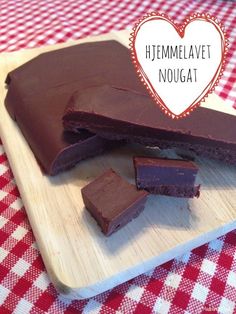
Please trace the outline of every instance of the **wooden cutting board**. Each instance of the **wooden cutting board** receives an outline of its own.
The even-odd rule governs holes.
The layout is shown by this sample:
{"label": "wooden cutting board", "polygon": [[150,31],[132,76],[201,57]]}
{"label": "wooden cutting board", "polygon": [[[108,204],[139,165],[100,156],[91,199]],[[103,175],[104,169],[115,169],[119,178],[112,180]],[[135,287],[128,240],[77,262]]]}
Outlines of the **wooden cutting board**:
{"label": "wooden cutting board", "polygon": [[[124,31],[81,40],[77,42],[71,42],[61,45],[43,47],[31,50],[0,54],[0,134],[28,215],[35,236],[46,267],[52,281],[59,291],[70,298],[79,299],[88,298],[111,288],[151,269],[156,266],[226,233],[236,228],[236,167],[228,166],[223,163],[198,158],[196,161],[200,168],[198,180],[202,185],[200,198],[191,200],[159,196],[150,196],[143,213],[120,231],[108,238],[103,235],[93,219],[85,209],[81,197],[80,189],[107,168],[111,167],[132,182],[134,177],[132,158],[134,154],[148,154],[159,155],[159,150],[154,151],[137,145],[123,147],[97,157],[82,162],[75,168],[56,177],[52,178],[43,175],[29,147],[17,126],[9,117],[4,106],[4,100],[6,92],[4,81],[8,72],[42,52],[48,51],[82,42],[99,40],[116,39],[127,45],[128,41],[128,32]],[[233,110],[229,108],[215,95],[210,95],[207,100],[206,106],[227,111],[234,114]]]}

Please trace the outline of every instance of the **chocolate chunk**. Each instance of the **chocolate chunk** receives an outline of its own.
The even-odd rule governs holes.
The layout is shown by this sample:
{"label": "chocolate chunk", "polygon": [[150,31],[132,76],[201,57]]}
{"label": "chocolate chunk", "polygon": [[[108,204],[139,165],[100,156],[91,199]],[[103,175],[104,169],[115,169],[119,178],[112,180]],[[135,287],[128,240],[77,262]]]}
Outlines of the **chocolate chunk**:
{"label": "chocolate chunk", "polygon": [[191,198],[195,196],[199,197],[200,193],[200,185],[194,186],[194,185],[198,170],[198,168],[193,162],[185,160],[169,159],[158,158],[142,157],[134,157],[134,165],[135,169],[136,185],[138,189],[144,189],[151,193],[155,194],[159,194],[172,196],[179,197],[186,197]]}
{"label": "chocolate chunk", "polygon": [[70,100],[64,118],[64,125],[66,129],[75,131],[78,127],[83,127],[105,138],[114,139],[126,139],[151,146],[157,146],[161,148],[169,148],[174,147],[187,149],[193,151],[199,155],[225,161],[229,163],[236,164],[236,116],[201,107],[192,112],[188,117],[180,119],[172,119],[165,115],[159,107],[153,101],[150,97],[133,90],[122,89],[117,86],[105,85],[107,86],[92,87],[85,90],[76,92]]}
{"label": "chocolate chunk", "polygon": [[130,60],[130,54],[127,48],[115,41],[104,41],[78,45],[42,54],[9,73],[6,82],[8,85],[8,91],[5,102],[7,109],[12,117],[16,121],[37,159],[47,174],[54,175],[60,171],[71,167],[80,160],[98,154],[111,145],[111,142],[97,136],[92,133],[79,129],[78,134],[66,133],[63,132],[62,117],[67,103],[74,91],[87,89],[89,87],[104,84],[113,84],[130,89],[144,89],[139,81],[132,64]]}
{"label": "chocolate chunk", "polygon": [[138,216],[143,209],[145,204],[148,193],[145,191],[138,191],[135,186],[127,182],[111,169],[110,169],[90,183],[84,187],[81,191],[84,203],[87,209],[95,219],[101,228],[104,234],[108,236],[114,232],[121,228],[134,218]]}

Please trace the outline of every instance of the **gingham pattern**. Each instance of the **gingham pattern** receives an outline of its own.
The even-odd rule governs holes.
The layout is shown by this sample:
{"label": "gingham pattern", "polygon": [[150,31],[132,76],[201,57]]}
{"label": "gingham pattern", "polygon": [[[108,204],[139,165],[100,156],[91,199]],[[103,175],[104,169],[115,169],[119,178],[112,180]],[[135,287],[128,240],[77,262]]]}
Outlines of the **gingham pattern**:
{"label": "gingham pattern", "polygon": [[[83,301],[77,301],[69,302],[57,293],[48,278],[16,186],[3,147],[0,142],[0,314],[11,313],[21,314],[34,313],[134,313],[175,313],[223,313],[227,314],[236,313],[236,231],[230,233],[165,264],[151,271],[96,297]],[[232,89],[236,74],[236,20],[236,3],[232,1],[226,1],[204,0],[200,1],[184,0],[172,1],[168,0],[162,1],[96,1],[52,0],[48,1],[26,0],[0,0],[0,51],[10,51],[47,44],[63,42],[69,39],[76,39],[89,35],[101,34],[113,30],[117,30],[133,26],[135,21],[144,14],[154,10],[166,13],[179,23],[189,12],[208,12],[222,20],[228,33],[230,41],[230,50],[227,67],[216,91],[230,105],[234,104],[236,97],[236,91]]]}
{"label": "gingham pattern", "polygon": [[26,47],[31,48],[39,45],[60,43],[70,39],[77,39],[86,36],[100,34],[114,30],[118,30],[126,28],[132,28],[137,20],[145,14],[152,11],[158,11],[166,13],[180,23],[186,15],[192,12],[207,12],[217,17],[225,25],[230,41],[230,51],[228,55],[228,62],[220,83],[216,88],[216,93],[227,101],[229,105],[234,106],[236,97],[236,89],[233,90],[233,83],[236,79],[236,29],[235,25],[236,21],[236,14],[235,1],[230,1],[203,0],[199,1],[187,0],[175,0],[153,1],[141,0],[127,1],[119,1],[95,0],[91,1],[57,0],[21,0],[0,0],[0,51],[9,51],[21,49]]}

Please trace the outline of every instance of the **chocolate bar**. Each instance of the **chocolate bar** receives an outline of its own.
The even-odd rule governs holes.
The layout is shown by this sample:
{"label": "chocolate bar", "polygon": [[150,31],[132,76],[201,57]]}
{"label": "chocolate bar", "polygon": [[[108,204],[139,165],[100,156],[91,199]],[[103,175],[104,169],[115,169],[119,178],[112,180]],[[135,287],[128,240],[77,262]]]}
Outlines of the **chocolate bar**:
{"label": "chocolate bar", "polygon": [[188,117],[179,119],[170,119],[154,102],[150,96],[145,95],[133,90],[123,89],[118,86],[105,85],[98,87],[92,87],[82,91],[76,91],[68,103],[67,109],[64,116],[64,125],[66,129],[74,131],[81,127],[85,128],[107,139],[125,139],[150,146],[157,146],[161,148],[170,148],[174,147],[187,149],[193,151],[199,155],[227,162],[232,164],[236,164],[236,116],[201,107],[192,112]]}
{"label": "chocolate bar", "polygon": [[145,191],[138,191],[135,186],[127,182],[111,169],[109,169],[104,173],[86,186],[81,191],[83,200],[86,208],[95,219],[101,228],[103,233],[108,236],[121,228],[134,218],[138,216],[143,209],[145,204],[148,193]]}
{"label": "chocolate bar", "polygon": [[200,185],[194,185],[196,177],[198,172],[198,168],[193,162],[185,160],[169,159],[161,158],[139,157],[134,157],[133,161],[134,161],[136,184],[137,188],[146,190],[151,193],[156,194],[166,195],[178,197],[186,197],[191,198],[195,196],[199,198],[200,192]]}
{"label": "chocolate bar", "polygon": [[142,85],[137,78],[131,62],[129,52],[127,48],[117,42],[113,41],[108,41],[89,43],[74,46],[42,54],[9,73],[6,80],[8,86],[8,90],[5,102],[8,111],[13,119],[15,119],[32,150],[43,169],[47,174],[54,175],[61,171],[71,167],[76,164],[79,160],[99,154],[104,150],[112,146],[112,143],[90,132],[79,129],[76,135],[71,132],[64,132],[62,124],[62,117],[68,101],[75,90],[83,90],[93,86],[105,84],[113,84],[131,89],[142,89]]}

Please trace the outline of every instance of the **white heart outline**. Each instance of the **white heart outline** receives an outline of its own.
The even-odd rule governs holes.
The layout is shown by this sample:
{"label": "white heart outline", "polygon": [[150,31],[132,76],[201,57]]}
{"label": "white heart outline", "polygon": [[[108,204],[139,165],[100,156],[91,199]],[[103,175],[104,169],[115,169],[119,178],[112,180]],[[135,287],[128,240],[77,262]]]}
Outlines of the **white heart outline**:
{"label": "white heart outline", "polygon": [[[222,24],[214,17],[207,13],[196,13],[188,15],[184,20],[182,24],[177,24],[170,18],[166,14],[155,12],[146,15],[137,22],[131,33],[129,38],[130,42],[131,57],[139,77],[141,81],[147,89],[151,96],[157,104],[167,115],[173,119],[177,118],[175,119],[186,117],[195,109],[200,106],[201,102],[204,102],[206,97],[215,90],[216,85],[217,86],[225,68],[227,54],[228,48],[228,38]],[[222,52],[221,61],[212,79],[201,93],[185,111],[178,115],[174,114],[168,107],[158,94],[154,87],[153,87],[141,65],[138,60],[135,46],[135,42],[137,34],[142,25],[147,22],[154,19],[159,19],[164,20],[172,25],[180,37],[184,37],[186,28],[189,24],[197,20],[203,20],[210,23],[214,25],[217,31],[219,32],[221,40]]]}

